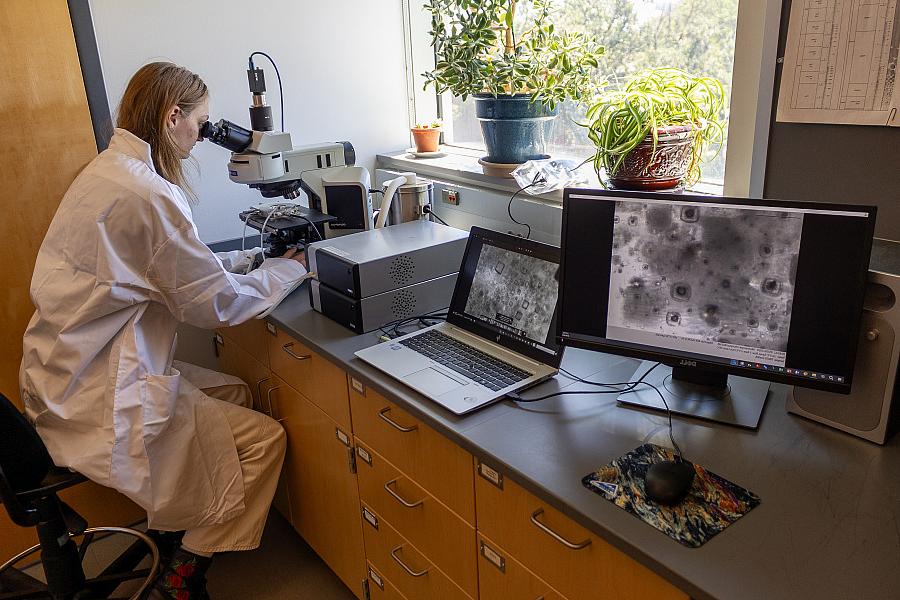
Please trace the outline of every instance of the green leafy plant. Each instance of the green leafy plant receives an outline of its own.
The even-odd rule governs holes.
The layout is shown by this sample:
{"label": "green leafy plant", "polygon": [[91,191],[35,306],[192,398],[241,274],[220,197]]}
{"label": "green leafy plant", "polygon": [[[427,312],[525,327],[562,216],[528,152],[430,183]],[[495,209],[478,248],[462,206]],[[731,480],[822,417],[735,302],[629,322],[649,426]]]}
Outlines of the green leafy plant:
{"label": "green leafy plant", "polygon": [[437,129],[441,128],[443,124],[441,119],[436,119],[426,121],[422,121],[416,122],[412,129]]}
{"label": "green leafy plant", "polygon": [[596,88],[592,78],[605,49],[592,38],[580,33],[557,32],[552,21],[552,0],[427,0],[425,6],[432,16],[431,38],[436,58],[435,70],[424,74],[426,85],[434,85],[440,94],[448,90],[465,100],[469,95],[487,93],[495,96],[530,93],[532,102],[539,101],[551,108],[566,99],[580,100]]}
{"label": "green leafy plant", "polygon": [[692,126],[694,132],[691,159],[686,178],[687,184],[693,184],[700,179],[700,164],[706,144],[717,144],[717,155],[725,136],[725,121],[722,114],[725,103],[725,93],[721,82],[711,77],[694,76],[681,70],[672,68],[655,68],[645,70],[629,78],[621,88],[601,91],[594,99],[586,113],[588,136],[597,149],[592,162],[601,181],[601,167],[608,175],[617,172],[628,154],[648,138],[652,141],[652,152],[655,157],[660,128],[675,126]]}

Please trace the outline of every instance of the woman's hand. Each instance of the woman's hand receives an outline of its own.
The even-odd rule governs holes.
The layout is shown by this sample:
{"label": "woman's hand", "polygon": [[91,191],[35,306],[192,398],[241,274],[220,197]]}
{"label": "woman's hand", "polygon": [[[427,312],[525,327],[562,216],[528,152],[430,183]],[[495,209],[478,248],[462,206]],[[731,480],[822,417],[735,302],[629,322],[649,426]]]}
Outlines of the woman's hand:
{"label": "woman's hand", "polygon": [[305,269],[307,267],[306,256],[304,251],[294,247],[289,249],[280,257],[282,258],[291,259],[296,261],[303,265]]}

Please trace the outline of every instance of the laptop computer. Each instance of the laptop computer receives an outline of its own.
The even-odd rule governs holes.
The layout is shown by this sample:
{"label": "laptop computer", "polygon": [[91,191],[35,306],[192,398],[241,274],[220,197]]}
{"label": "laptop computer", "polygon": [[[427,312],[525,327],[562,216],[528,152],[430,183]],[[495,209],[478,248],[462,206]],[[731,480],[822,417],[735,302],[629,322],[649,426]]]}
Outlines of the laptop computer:
{"label": "laptop computer", "polygon": [[558,372],[563,350],[556,342],[556,324],[558,308],[558,272],[561,250],[557,247],[473,226],[470,233],[448,313],[447,321],[356,352],[356,356],[460,416],[553,376]]}

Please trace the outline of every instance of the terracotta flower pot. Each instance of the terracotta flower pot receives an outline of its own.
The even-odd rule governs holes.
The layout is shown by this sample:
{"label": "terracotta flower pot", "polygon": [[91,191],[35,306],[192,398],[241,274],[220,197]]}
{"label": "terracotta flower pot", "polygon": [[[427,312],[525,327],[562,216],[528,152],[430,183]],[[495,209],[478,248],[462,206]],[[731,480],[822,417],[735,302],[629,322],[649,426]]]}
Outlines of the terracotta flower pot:
{"label": "terracotta flower pot", "polygon": [[415,145],[418,152],[437,152],[439,146],[440,128],[412,128],[411,131],[413,135]]}
{"label": "terracotta flower pot", "polygon": [[610,185],[616,189],[646,191],[673,189],[681,185],[690,167],[696,130],[691,125],[662,127],[658,129],[658,141],[655,156],[653,152],[652,140],[649,136],[630,152],[617,170],[608,174]]}

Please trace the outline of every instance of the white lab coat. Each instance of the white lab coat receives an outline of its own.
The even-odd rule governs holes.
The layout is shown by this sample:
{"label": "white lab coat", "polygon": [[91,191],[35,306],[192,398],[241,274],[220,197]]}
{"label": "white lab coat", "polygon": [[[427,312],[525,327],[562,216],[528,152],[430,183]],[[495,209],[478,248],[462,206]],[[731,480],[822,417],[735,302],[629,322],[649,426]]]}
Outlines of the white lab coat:
{"label": "white lab coat", "polygon": [[56,464],[71,467],[100,484],[117,489],[147,510],[151,528],[178,530],[227,521],[244,510],[242,474],[229,425],[217,404],[172,368],[178,321],[204,328],[234,325],[252,318],[280,300],[306,272],[300,263],[286,259],[267,259],[260,268],[246,275],[229,273],[227,263],[244,258],[237,253],[217,256],[199,239],[184,192],[155,173],[148,144],[127,131],[117,128],[109,146],[80,173],[65,195],[40,248],[31,285],[31,295],[36,311],[26,330],[20,377],[25,405]]}

